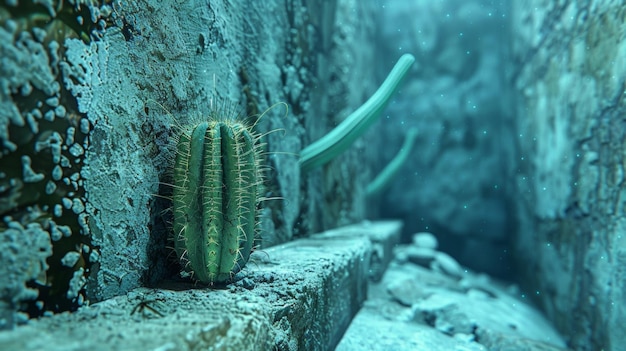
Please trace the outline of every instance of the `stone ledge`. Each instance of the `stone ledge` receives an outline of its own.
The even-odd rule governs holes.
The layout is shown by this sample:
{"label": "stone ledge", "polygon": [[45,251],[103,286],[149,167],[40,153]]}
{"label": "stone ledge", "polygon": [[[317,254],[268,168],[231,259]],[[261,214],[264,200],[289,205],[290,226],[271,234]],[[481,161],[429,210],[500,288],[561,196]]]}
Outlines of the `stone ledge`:
{"label": "stone ledge", "polygon": [[217,350],[329,350],[335,347],[365,299],[370,268],[369,260],[372,249],[371,238],[387,237],[391,246],[401,227],[401,222],[360,223],[291,242],[256,253],[237,281],[222,290],[196,287],[187,283],[169,282],[157,288],[138,288],[124,296],[120,296],[85,307],[74,313],[65,313],[34,321],[10,331],[0,332],[0,349],[39,350],[117,350],[121,349],[144,350],[190,350],[211,348]]}
{"label": "stone ledge", "polygon": [[396,249],[396,256],[379,283],[369,284],[369,298],[353,320],[335,351],[438,350],[476,351],[495,350],[538,351],[567,351],[565,342],[555,329],[538,310],[534,308],[514,285],[505,284],[461,266],[451,257],[431,248],[430,260],[423,250],[416,261],[415,249],[421,248],[414,243],[400,246]]}

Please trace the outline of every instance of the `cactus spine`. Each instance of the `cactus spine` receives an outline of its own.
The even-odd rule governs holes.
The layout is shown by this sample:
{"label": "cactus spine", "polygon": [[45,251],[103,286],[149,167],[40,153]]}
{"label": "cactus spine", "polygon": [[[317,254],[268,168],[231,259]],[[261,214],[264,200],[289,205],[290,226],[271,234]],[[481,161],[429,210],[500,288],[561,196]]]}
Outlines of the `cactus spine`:
{"label": "cactus spine", "polygon": [[177,145],[174,174],[173,200],[174,218],[174,240],[175,250],[186,272],[190,272],[195,280],[208,284],[228,282],[247,262],[254,243],[259,186],[262,179],[259,164],[260,157],[257,142],[258,137],[244,125],[233,121],[208,121],[197,124],[189,133],[183,133]]}

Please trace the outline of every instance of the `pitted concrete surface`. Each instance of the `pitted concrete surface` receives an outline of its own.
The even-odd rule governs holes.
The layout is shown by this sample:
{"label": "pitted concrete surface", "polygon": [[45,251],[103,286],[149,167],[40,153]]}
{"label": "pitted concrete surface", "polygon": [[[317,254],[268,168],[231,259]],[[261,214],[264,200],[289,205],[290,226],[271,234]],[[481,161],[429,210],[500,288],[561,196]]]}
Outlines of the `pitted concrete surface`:
{"label": "pitted concrete surface", "polygon": [[384,241],[392,245],[399,234],[401,225],[398,221],[377,223],[364,223],[333,230],[254,253],[251,262],[238,276],[235,282],[223,288],[198,287],[188,282],[164,282],[157,288],[138,288],[127,294],[84,307],[73,313],[65,313],[30,321],[26,325],[0,333],[0,350],[207,350],[332,350],[339,341],[352,319],[366,299],[372,244],[369,237],[388,237]]}

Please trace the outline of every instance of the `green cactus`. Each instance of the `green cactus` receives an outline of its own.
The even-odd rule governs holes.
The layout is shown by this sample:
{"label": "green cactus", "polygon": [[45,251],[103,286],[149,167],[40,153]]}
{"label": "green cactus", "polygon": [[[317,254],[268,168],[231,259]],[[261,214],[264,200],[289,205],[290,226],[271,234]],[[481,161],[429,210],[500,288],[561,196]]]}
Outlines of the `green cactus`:
{"label": "green cactus", "polygon": [[247,262],[254,243],[259,186],[262,180],[259,164],[259,148],[257,143],[258,137],[247,127],[240,123],[229,121],[207,121],[199,124],[189,133],[183,133],[177,145],[174,174],[173,195],[175,250],[186,272],[190,273],[195,280],[209,284],[228,282]]}

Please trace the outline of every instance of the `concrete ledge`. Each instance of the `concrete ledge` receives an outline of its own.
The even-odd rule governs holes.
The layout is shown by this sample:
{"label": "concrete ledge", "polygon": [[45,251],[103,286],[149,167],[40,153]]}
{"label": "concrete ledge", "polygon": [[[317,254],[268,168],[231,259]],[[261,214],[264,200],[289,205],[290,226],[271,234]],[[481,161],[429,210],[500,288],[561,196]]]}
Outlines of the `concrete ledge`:
{"label": "concrete ledge", "polygon": [[122,349],[143,350],[194,350],[201,349],[228,350],[329,350],[335,347],[366,298],[372,244],[369,237],[396,239],[402,223],[397,222],[366,223],[333,230],[255,253],[252,260],[240,275],[238,281],[221,290],[197,287],[188,283],[170,282],[158,288],[138,288],[123,296],[119,296],[81,309],[74,313],[67,313],[32,321],[11,331],[0,332],[0,349],[27,350],[118,350]]}
{"label": "concrete ledge", "polygon": [[430,259],[425,247],[416,245],[415,241],[410,244],[399,246],[396,250],[396,258],[389,267],[379,283],[369,285],[368,299],[353,320],[335,351],[358,351],[417,350],[440,351],[456,350],[471,351],[502,350],[529,351],[563,351],[567,349],[564,341],[552,325],[529,302],[514,285],[508,285],[461,266],[450,256],[431,248]]}

